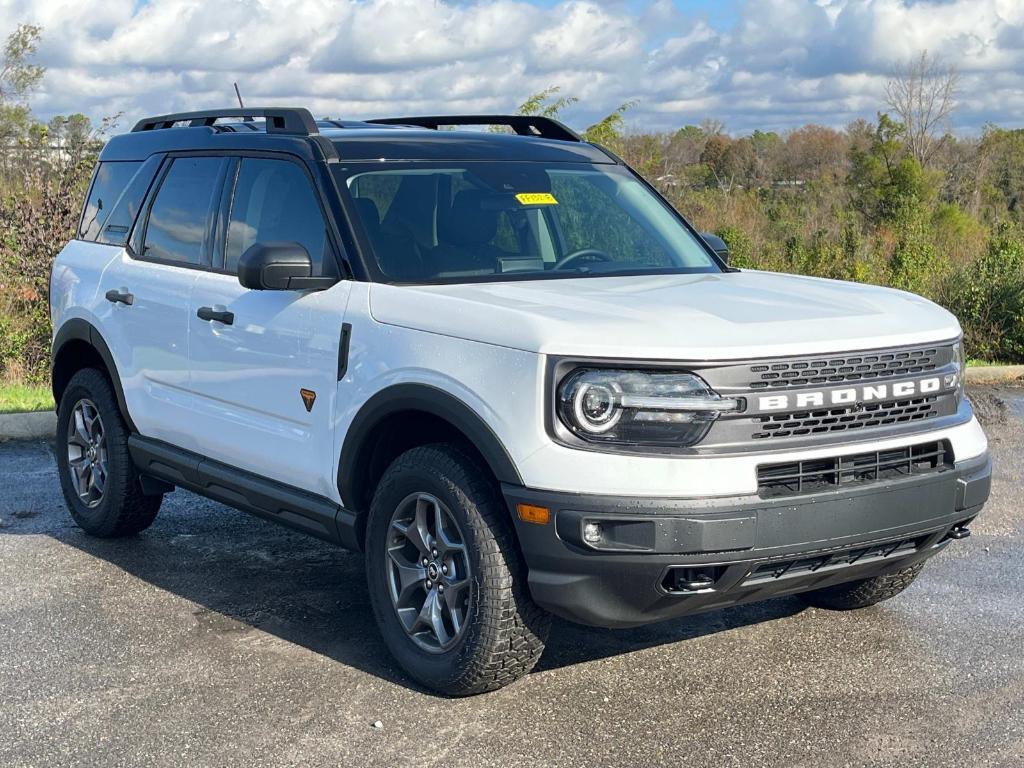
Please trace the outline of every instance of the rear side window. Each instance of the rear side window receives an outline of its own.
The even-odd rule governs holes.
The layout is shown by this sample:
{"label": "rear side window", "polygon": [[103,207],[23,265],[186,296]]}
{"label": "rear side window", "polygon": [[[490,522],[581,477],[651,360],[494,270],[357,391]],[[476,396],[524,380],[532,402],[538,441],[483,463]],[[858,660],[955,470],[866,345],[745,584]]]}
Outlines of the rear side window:
{"label": "rear side window", "polygon": [[122,246],[126,244],[129,234],[146,194],[161,163],[161,156],[153,156],[142,165],[132,178],[110,212],[95,239],[99,243]]}
{"label": "rear side window", "polygon": [[175,158],[163,179],[151,207],[145,233],[142,258],[186,265],[199,266],[204,264],[214,200],[218,197],[220,175],[225,162],[222,158],[207,157],[191,158]]}
{"label": "rear side window", "polygon": [[86,240],[96,240],[112,210],[131,180],[143,163],[134,162],[101,162],[98,166],[95,176],[85,207],[79,229],[79,238]]}
{"label": "rear side window", "polygon": [[240,165],[229,220],[224,269],[230,272],[236,271],[240,255],[255,243],[280,242],[296,242],[304,246],[311,257],[315,275],[334,274],[336,268],[331,252],[324,219],[318,199],[304,170],[297,164],[286,160],[243,158]]}

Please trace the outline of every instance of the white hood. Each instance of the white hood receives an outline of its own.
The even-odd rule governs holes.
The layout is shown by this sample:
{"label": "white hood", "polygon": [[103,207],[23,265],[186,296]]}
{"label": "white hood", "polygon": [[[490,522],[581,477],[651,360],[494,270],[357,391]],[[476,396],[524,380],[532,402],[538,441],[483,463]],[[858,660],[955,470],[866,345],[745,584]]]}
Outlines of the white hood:
{"label": "white hood", "polygon": [[693,360],[725,360],[851,351],[951,340],[961,334],[958,322],[951,314],[926,299],[900,291],[861,284],[746,270],[740,273],[589,278],[426,286],[372,285],[369,309],[379,322],[545,354],[642,359]]}

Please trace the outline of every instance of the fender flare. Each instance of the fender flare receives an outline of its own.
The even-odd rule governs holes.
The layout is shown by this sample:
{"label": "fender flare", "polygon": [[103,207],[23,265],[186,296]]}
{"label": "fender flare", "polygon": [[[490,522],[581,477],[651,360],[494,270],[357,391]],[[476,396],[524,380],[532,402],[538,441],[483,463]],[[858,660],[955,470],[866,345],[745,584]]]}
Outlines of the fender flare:
{"label": "fender flare", "polygon": [[420,411],[442,419],[463,433],[480,453],[490,469],[499,482],[522,486],[522,479],[508,451],[486,421],[461,400],[447,392],[432,385],[417,383],[404,383],[390,386],[376,393],[364,403],[349,426],[342,447],[338,469],[338,489],[346,503],[357,497],[355,488],[359,479],[355,470],[361,450],[367,445],[375,428],[390,415],[403,411]]}
{"label": "fender flare", "polygon": [[[58,330],[54,338],[51,355],[51,374],[55,371],[56,365],[61,352],[68,343],[74,341],[83,341],[94,349],[102,361],[113,387],[120,412],[131,432],[138,433],[129,413],[120,377],[112,353],[99,331],[89,321],[79,318],[72,318],[63,324]],[[52,377],[52,386],[55,403],[59,404],[61,392],[56,391],[58,383],[56,377]]]}

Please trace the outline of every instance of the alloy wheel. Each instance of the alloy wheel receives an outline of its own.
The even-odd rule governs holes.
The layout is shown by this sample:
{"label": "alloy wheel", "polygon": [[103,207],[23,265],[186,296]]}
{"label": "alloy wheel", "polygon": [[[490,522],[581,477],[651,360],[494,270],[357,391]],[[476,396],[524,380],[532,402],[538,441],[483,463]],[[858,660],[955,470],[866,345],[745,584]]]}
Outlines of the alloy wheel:
{"label": "alloy wheel", "polygon": [[425,493],[414,493],[405,498],[393,513],[388,532],[385,565],[393,606],[406,634],[421,648],[432,653],[441,653],[453,647],[464,634],[471,607],[471,572],[465,539],[451,511],[435,496]]}
{"label": "alloy wheel", "polygon": [[73,408],[67,431],[67,455],[71,481],[76,493],[83,504],[89,508],[95,508],[102,500],[108,473],[108,457],[103,423],[95,404],[89,399],[83,398],[77,402]]}

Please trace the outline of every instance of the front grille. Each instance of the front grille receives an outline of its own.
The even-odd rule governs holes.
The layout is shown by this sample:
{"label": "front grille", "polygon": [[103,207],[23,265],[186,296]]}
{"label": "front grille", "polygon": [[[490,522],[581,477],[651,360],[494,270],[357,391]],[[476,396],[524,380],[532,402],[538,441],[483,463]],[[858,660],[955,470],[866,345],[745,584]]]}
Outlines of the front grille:
{"label": "front grille", "polygon": [[880,544],[871,545],[785,560],[763,563],[752,570],[742,584],[746,586],[769,582],[789,577],[794,577],[892,558],[903,557],[912,554],[926,545],[929,535]]}
{"label": "front grille", "polygon": [[912,422],[938,416],[936,405],[938,398],[932,396],[912,399],[845,407],[777,414],[754,418],[756,431],[751,435],[754,440],[761,440],[809,435],[815,435]]}
{"label": "front grille", "polygon": [[905,476],[941,471],[953,467],[953,454],[948,441],[938,441],[882,451],[868,452],[850,455],[758,466],[758,488],[761,496],[767,498],[822,491],[841,486],[870,483]]}
{"label": "front grille", "polygon": [[811,358],[753,365],[749,367],[749,372],[754,375],[749,386],[752,391],[773,388],[789,388],[816,385],[830,385],[887,378],[898,375],[909,375],[935,370],[939,351],[936,347],[858,354],[850,356]]}

